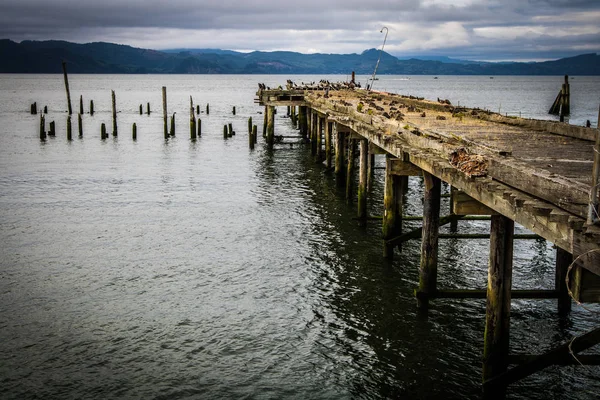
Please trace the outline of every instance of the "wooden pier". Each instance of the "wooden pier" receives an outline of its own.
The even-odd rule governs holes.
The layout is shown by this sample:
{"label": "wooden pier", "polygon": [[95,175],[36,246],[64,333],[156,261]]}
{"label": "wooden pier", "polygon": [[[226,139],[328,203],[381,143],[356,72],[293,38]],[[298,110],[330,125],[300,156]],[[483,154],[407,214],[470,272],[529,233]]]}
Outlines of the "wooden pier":
{"label": "wooden pier", "polygon": [[[598,171],[600,167],[600,130],[563,123],[510,117],[484,110],[455,107],[445,100],[430,101],[409,96],[339,87],[296,88],[288,82],[288,90],[271,90],[260,84],[256,102],[265,107],[265,133],[268,146],[274,146],[274,124],[275,106],[286,106],[297,119],[301,136],[311,143],[311,151],[316,161],[333,170],[339,183],[346,186],[348,200],[357,192],[357,219],[363,224],[375,218],[367,216],[367,189],[375,154],[386,156],[382,231],[383,257],[391,259],[403,241],[421,236],[421,256],[418,287],[415,291],[418,307],[425,311],[436,298],[487,298],[482,376],[484,395],[489,398],[503,398],[508,385],[552,364],[565,365],[571,356],[563,346],[541,355],[509,355],[509,337],[511,298],[557,298],[559,313],[570,311],[572,297],[577,303],[600,302],[600,227],[598,223]],[[465,216],[487,216],[491,219],[487,290],[468,288],[461,290],[447,290],[437,287],[437,269],[439,226],[449,223],[454,225]],[[512,275],[514,228],[516,222],[557,247],[556,286],[554,290],[512,291]],[[402,199],[407,190],[407,177],[418,175],[424,178],[424,209],[421,229],[406,233],[402,232]],[[600,343],[600,328],[573,341],[573,354]],[[451,185],[451,215],[440,217],[441,182]],[[600,357],[587,355],[578,361],[591,364],[598,363]],[[359,188],[352,187],[358,169]]]}

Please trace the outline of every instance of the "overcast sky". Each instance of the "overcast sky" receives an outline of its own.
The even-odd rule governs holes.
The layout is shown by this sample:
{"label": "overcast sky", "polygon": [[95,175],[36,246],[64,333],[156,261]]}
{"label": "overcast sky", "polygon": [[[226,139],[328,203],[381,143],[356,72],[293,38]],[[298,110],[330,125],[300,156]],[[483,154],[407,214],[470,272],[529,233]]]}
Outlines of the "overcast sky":
{"label": "overcast sky", "polygon": [[154,49],[185,48],[217,48],[243,51],[256,50],[268,51],[285,50],[307,53],[359,53],[367,49],[381,47],[385,34],[379,31],[385,26],[390,30],[384,50],[396,56],[442,55],[458,58],[480,60],[548,60],[585,53],[600,53],[600,0],[307,0],[297,1],[243,0],[0,0],[0,37],[16,41],[57,39],[81,43],[101,41]]}

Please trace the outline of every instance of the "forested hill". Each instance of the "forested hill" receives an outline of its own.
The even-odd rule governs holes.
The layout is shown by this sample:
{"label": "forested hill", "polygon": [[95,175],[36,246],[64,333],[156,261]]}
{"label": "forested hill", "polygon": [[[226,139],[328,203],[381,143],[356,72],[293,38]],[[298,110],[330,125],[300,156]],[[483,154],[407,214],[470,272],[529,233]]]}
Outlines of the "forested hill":
{"label": "forested hill", "polygon": [[[304,54],[284,51],[243,53],[216,49],[173,50],[159,51],[101,42],[84,44],[79,44],[62,41],[25,41],[18,43],[4,38],[0,43],[0,73],[62,73],[62,60],[67,62],[69,73],[131,73],[138,74],[155,73],[178,74],[348,74],[354,70],[357,74],[371,74],[380,52],[375,49],[367,50],[360,54]],[[377,74],[425,75],[600,75],[600,56],[596,54],[585,54],[553,61],[524,63],[494,63],[465,61],[442,57],[435,59],[399,59],[383,51]]]}

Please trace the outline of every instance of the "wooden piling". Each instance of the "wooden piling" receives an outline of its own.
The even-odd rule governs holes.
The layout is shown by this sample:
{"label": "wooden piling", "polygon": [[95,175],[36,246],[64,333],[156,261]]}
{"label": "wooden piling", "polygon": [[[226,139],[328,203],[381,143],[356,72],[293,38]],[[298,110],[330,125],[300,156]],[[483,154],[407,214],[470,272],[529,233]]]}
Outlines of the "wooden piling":
{"label": "wooden piling", "polygon": [[80,96],[79,107],[80,108],[79,113],[79,114],[83,114],[84,112],[83,102],[83,98],[81,94]]}
{"label": "wooden piling", "polygon": [[559,247],[556,248],[555,279],[555,289],[558,293],[558,311],[560,315],[566,315],[571,309],[571,298],[569,294],[566,279],[569,267],[573,261],[573,257],[571,253]]}
{"label": "wooden piling", "polygon": [[270,149],[273,148],[274,140],[274,125],[275,107],[273,106],[268,106],[268,111],[267,132],[267,144]]}
{"label": "wooden piling", "polygon": [[[595,144],[593,148],[594,153],[593,162],[592,176],[590,198],[590,202],[588,210],[587,224],[595,224],[600,222],[600,150],[600,136],[597,132]],[[598,117],[598,122],[597,124],[599,130],[600,128],[600,108],[599,106]]]}
{"label": "wooden piling", "polygon": [[170,120],[170,136],[175,136],[175,117],[176,113],[173,113]]}
{"label": "wooden piling", "polygon": [[82,137],[83,137],[82,120],[82,115],[80,112],[78,115],[78,131],[80,139]]}
{"label": "wooden piling", "polygon": [[232,113],[234,115],[236,115],[236,108],[237,107],[233,106]]}
{"label": "wooden piling", "polygon": [[112,101],[112,116],[113,132],[113,136],[117,136],[117,121],[116,102],[116,98],[115,91],[113,90],[111,91]]}
{"label": "wooden piling", "polygon": [[[313,137],[312,133],[313,131],[313,124],[312,126],[313,114],[312,109],[311,109],[307,107],[306,118],[306,138],[308,141],[312,141]],[[311,147],[312,149],[312,145],[311,143]]]}
{"label": "wooden piling", "polygon": [[49,124],[49,129],[48,136],[56,137],[56,130],[55,121],[51,121]]}
{"label": "wooden piling", "polygon": [[106,127],[105,123],[102,123],[101,126],[101,139],[103,140],[107,138],[108,138],[108,133],[107,135]]}
{"label": "wooden piling", "polygon": [[382,221],[383,251],[383,256],[391,261],[393,257],[394,244],[387,243],[387,241],[402,234],[403,192],[402,177],[392,174],[393,170],[392,163],[394,159],[390,154],[386,154],[386,166],[384,186],[384,213]]}
{"label": "wooden piling", "polygon": [[345,171],[344,159],[345,151],[344,147],[345,139],[345,132],[340,132],[336,124],[336,130],[335,153],[335,162],[334,173],[336,177],[336,181],[340,187],[343,181],[344,183]]}
{"label": "wooden piling", "polygon": [[327,170],[330,170],[332,167],[332,140],[333,122],[327,120],[327,117],[325,120],[325,165]]}
{"label": "wooden piling", "polygon": [[568,75],[565,75],[565,80],[562,87],[562,100],[561,115],[565,116],[570,115],[570,87],[568,79]]}
{"label": "wooden piling", "polygon": [[90,115],[93,116],[94,114],[94,104],[93,100],[90,100]]}
{"label": "wooden piling", "polygon": [[151,111],[150,108],[150,104],[151,103],[147,102],[147,115],[150,115]]}
{"label": "wooden piling", "polygon": [[71,115],[67,116],[67,140],[71,141],[72,139],[73,141],[73,127],[71,123]]}
{"label": "wooden piling", "polygon": [[169,137],[167,119],[167,89],[164,85],[162,88],[163,112],[163,120],[164,136],[166,140]]}
{"label": "wooden piling", "polygon": [[234,135],[233,126],[232,128],[232,123],[228,123],[228,137],[232,137]]}
{"label": "wooden piling", "polygon": [[190,98],[190,139],[195,140],[197,136],[196,125],[196,120],[194,111],[195,111],[193,103],[193,99],[191,95]]}
{"label": "wooden piling", "polygon": [[43,113],[46,114],[48,113],[48,109],[47,106],[44,106]]}
{"label": "wooden piling", "polygon": [[68,114],[70,115],[72,114],[72,110],[70,93],[68,79],[67,72],[66,63],[64,60],[62,63],[63,74],[67,98],[68,108]]}
{"label": "wooden piling", "polygon": [[367,191],[368,165],[367,167],[368,159],[368,140],[366,139],[359,140],[360,145],[359,162],[359,176],[358,199],[357,216],[361,226],[365,226],[367,221]]}
{"label": "wooden piling", "polygon": [[199,115],[200,113],[200,106],[198,103],[196,106],[196,114]]}
{"label": "wooden piling", "polygon": [[136,123],[133,123],[132,128],[132,138],[134,141],[137,140],[137,127]]}
{"label": "wooden piling", "polygon": [[369,153],[368,159],[367,180],[367,191],[369,194],[372,190],[374,175],[375,154],[373,153]]}
{"label": "wooden piling", "polygon": [[206,114],[209,115],[210,109],[209,105],[207,102],[206,109]]}
{"label": "wooden piling", "polygon": [[253,125],[252,132],[252,139],[253,143],[251,147],[252,149],[255,147],[253,146],[257,144],[257,126],[255,125]]}
{"label": "wooden piling", "polygon": [[[457,189],[451,186],[450,188],[449,209],[449,213],[454,216],[454,199],[456,195],[457,191]],[[450,231],[452,232],[456,232],[458,228],[458,218],[454,218],[450,224]]]}
{"label": "wooden piling", "polygon": [[250,128],[250,131],[248,135],[249,139],[249,147],[251,150],[254,149],[254,145],[253,128]]}
{"label": "wooden piling", "polygon": [[315,161],[320,164],[323,160],[323,141],[322,134],[325,123],[325,118],[320,115],[317,115],[316,124],[316,144]]}
{"label": "wooden piling", "polygon": [[195,118],[190,120],[190,139],[195,140],[197,137],[196,122]]}
{"label": "wooden piling", "polygon": [[197,136],[200,137],[201,137],[202,131],[202,122],[200,118],[198,118],[197,121]]}
{"label": "wooden piling", "polygon": [[248,130],[249,136],[252,132],[252,117],[249,117],[248,120]]}
{"label": "wooden piling", "polygon": [[[484,339],[483,364],[483,382],[506,371],[508,365],[509,335],[512,279],[513,247],[514,221],[502,215],[493,215],[491,219],[490,254],[488,269],[488,277],[486,311],[486,321]],[[493,398],[503,398],[505,387],[497,387],[493,393],[484,392],[484,397]]]}
{"label": "wooden piling", "polygon": [[143,106],[141,103],[139,106],[139,115],[143,115]]}
{"label": "wooden piling", "polygon": [[346,200],[347,204],[352,204],[353,200],[353,193],[354,179],[356,144],[356,139],[348,139],[348,143],[347,150],[348,154],[347,159],[346,187]]}
{"label": "wooden piling", "polygon": [[298,128],[298,119],[299,107],[293,106],[292,109],[293,124],[295,128]]}
{"label": "wooden piling", "polygon": [[317,112],[313,110],[311,118],[311,152],[312,156],[317,157],[318,153],[318,147],[320,143],[319,116]]}
{"label": "wooden piling", "polygon": [[31,104],[30,108],[30,112],[32,115],[36,115],[37,113],[37,102],[35,102]]}
{"label": "wooden piling", "polygon": [[223,130],[223,136],[226,140],[228,137],[228,129],[227,124],[225,124]]}
{"label": "wooden piling", "polygon": [[423,223],[422,228],[422,232],[421,255],[419,273],[419,284],[417,301],[419,309],[426,310],[429,304],[429,299],[428,295],[436,292],[437,285],[438,240],[440,217],[441,180],[427,172],[423,171],[424,185]]}
{"label": "wooden piling", "polygon": [[300,133],[303,138],[307,138],[307,130],[308,132],[307,123],[307,106],[300,106],[299,109],[299,125]]}
{"label": "wooden piling", "polygon": [[46,139],[45,122],[45,117],[42,113],[42,115],[40,115],[40,125],[39,130],[40,140],[44,141]]}
{"label": "wooden piling", "polygon": [[266,137],[267,135],[268,116],[269,110],[269,106],[265,105],[263,115],[263,137]]}

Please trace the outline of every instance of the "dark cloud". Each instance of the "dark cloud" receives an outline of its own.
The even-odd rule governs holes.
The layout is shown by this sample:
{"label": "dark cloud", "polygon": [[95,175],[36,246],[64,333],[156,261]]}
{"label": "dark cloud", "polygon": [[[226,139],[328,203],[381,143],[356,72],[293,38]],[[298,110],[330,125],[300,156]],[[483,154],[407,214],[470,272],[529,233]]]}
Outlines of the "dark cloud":
{"label": "dark cloud", "polygon": [[37,40],[56,39],[79,42],[106,41],[151,48],[202,47],[253,50],[291,50],[295,51],[349,53],[380,46],[382,37],[379,31],[382,26],[390,27],[386,50],[398,55],[434,54],[486,59],[527,59],[554,58],[586,52],[600,52],[600,0],[441,0],[368,1],[364,0],[287,2],[259,0],[252,1],[142,0],[94,0],[45,0],[3,0],[0,4],[0,36],[18,41],[29,39]]}

